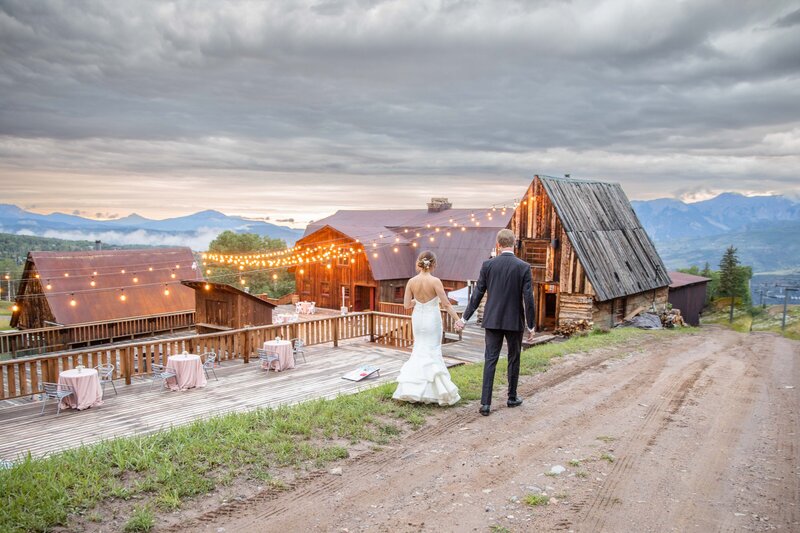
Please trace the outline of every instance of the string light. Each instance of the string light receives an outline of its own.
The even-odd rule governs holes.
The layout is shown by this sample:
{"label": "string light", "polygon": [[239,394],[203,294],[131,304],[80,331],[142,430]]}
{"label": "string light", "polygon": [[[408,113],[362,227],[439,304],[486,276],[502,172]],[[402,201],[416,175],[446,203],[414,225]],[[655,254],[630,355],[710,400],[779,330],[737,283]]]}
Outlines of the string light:
{"label": "string light", "polygon": [[277,280],[278,279],[278,275],[277,274],[273,274],[272,277],[273,280]]}
{"label": "string light", "polygon": [[126,272],[125,268],[124,270],[123,268],[121,271],[122,274],[125,274]]}
{"label": "string light", "polygon": [[139,280],[135,273],[134,272],[133,283],[138,283]]}
{"label": "string light", "polygon": [[127,300],[127,296],[125,294],[124,289],[120,289],[121,291],[120,299],[123,303],[124,302]]}
{"label": "string light", "polygon": [[166,283],[164,286],[164,294],[165,296],[169,296],[170,292],[168,287]]}
{"label": "string light", "polygon": [[153,267],[152,266],[148,268],[148,271],[152,272],[153,271]]}
{"label": "string light", "polygon": [[205,284],[205,289],[208,290],[210,290],[211,289],[211,285],[208,283]]}
{"label": "string light", "polygon": [[64,273],[64,277],[69,277],[69,273]]}
{"label": "string light", "polygon": [[77,305],[77,301],[75,300],[74,293],[73,293],[69,296],[71,297],[70,304],[73,308],[74,307]]}
{"label": "string light", "polygon": [[174,271],[171,271],[171,278],[174,279],[176,278],[176,273],[175,275]]}
{"label": "string light", "polygon": [[90,286],[93,287],[97,286],[96,285],[96,282],[93,276],[90,282]]}
{"label": "string light", "polygon": [[18,305],[15,303],[16,304],[12,305],[12,312],[16,312],[20,309]]}
{"label": "string light", "polygon": [[47,290],[51,290],[52,288],[52,284],[51,286],[50,280],[47,280],[46,288]]}

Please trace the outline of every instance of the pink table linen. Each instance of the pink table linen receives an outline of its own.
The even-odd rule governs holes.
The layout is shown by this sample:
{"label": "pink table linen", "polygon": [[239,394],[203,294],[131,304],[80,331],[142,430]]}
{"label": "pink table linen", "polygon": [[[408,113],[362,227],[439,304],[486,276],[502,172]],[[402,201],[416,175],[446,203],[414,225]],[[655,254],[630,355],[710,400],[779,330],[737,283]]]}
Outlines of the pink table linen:
{"label": "pink table linen", "polygon": [[167,368],[175,373],[176,377],[167,380],[167,384],[171,390],[185,390],[190,388],[205,387],[207,384],[207,379],[204,371],[202,367],[202,362],[199,355],[185,353],[178,355],[169,356],[167,362]]}
{"label": "pink table linen", "polygon": [[71,408],[81,410],[91,407],[98,406],[103,404],[102,396],[103,398],[102,388],[97,370],[84,368],[80,370],[76,369],[68,370],[60,373],[58,381],[58,385],[65,385],[70,387],[74,391],[73,395],[63,399],[61,403],[61,408]]}
{"label": "pink table linen", "polygon": [[[291,341],[283,340],[278,340],[264,342],[263,349],[269,353],[276,354],[278,357],[278,361],[272,362],[272,370],[281,371],[294,368],[295,366],[295,362],[293,354]],[[265,363],[262,361],[262,368],[266,369]]]}

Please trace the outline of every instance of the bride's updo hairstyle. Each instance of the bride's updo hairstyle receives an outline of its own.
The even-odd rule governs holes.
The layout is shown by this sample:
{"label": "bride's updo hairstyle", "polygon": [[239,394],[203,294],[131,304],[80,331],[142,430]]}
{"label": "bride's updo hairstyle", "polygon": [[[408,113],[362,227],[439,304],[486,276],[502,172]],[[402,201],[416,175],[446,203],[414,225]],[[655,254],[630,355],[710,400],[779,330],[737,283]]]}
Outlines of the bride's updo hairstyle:
{"label": "bride's updo hairstyle", "polygon": [[417,268],[422,271],[428,272],[432,270],[436,265],[436,256],[433,252],[429,251],[424,251],[417,257]]}

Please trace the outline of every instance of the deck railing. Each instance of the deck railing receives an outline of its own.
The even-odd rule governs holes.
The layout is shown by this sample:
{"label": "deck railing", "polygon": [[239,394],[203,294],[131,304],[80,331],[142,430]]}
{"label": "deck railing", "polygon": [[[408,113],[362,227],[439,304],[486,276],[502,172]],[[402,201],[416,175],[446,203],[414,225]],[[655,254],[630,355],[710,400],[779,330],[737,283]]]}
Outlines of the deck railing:
{"label": "deck railing", "polygon": [[145,335],[155,335],[193,327],[195,320],[195,311],[191,311],[134,317],[119,320],[85,323],[72,326],[58,326],[0,333],[0,354],[14,358],[71,349],[76,346],[85,346],[93,344],[114,342],[127,338],[131,339]]}
{"label": "deck railing", "polygon": [[[0,362],[0,400],[34,395],[40,391],[42,382],[57,382],[60,373],[80,365],[89,368],[102,364],[113,364],[115,368],[113,378],[123,380],[129,385],[134,378],[146,376],[154,363],[166,365],[168,356],[185,351],[200,354],[210,351],[217,353],[220,361],[240,359],[247,364],[263,343],[279,336],[284,339],[302,338],[307,346],[332,343],[335,347],[343,340],[361,338],[392,347],[407,348],[413,345],[413,334],[410,317],[376,312],[364,312],[338,316],[322,317],[303,322],[246,328],[237,330],[159,340],[150,340],[105,347],[101,346],[67,353],[57,353]],[[447,316],[443,323],[446,333],[453,333],[452,320]]]}

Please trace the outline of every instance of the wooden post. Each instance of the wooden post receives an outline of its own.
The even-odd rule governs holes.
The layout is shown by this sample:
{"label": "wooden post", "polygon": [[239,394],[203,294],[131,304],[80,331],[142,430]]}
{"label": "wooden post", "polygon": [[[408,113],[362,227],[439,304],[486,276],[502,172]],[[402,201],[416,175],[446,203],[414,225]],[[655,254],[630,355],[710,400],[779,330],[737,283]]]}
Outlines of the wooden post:
{"label": "wooden post", "polygon": [[131,347],[121,348],[120,359],[122,367],[122,373],[126,384],[130,385],[132,381],[131,377],[133,364],[131,356],[132,352],[130,348]]}
{"label": "wooden post", "polygon": [[243,350],[243,361],[246,365],[250,360],[251,340],[251,332],[249,327],[245,327],[244,335]]}
{"label": "wooden post", "polygon": [[334,347],[338,347],[339,335],[339,320],[340,320],[337,316],[333,321],[333,343]]}
{"label": "wooden post", "polygon": [[370,342],[375,342],[375,329],[374,312],[370,312],[369,317],[369,328]]}

